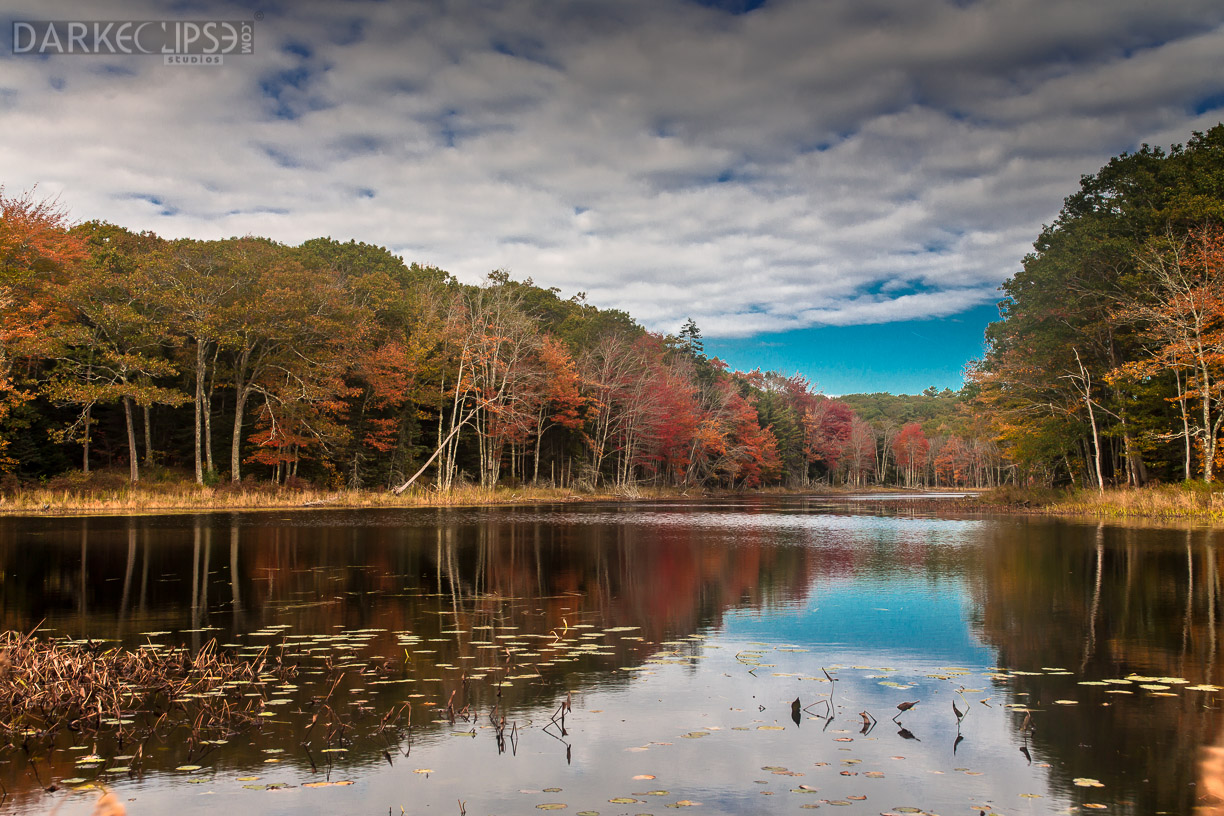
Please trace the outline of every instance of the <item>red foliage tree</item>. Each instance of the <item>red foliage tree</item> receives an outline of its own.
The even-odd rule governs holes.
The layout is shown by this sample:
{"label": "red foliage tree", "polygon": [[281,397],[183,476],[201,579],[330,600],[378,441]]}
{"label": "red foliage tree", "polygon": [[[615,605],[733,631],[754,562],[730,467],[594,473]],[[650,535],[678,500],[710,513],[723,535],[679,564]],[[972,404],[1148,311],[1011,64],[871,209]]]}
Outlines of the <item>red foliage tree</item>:
{"label": "red foliage tree", "polygon": [[904,426],[893,441],[893,449],[898,468],[904,472],[906,485],[912,487],[920,481],[925,469],[926,459],[931,445],[924,433],[920,424],[915,422]]}

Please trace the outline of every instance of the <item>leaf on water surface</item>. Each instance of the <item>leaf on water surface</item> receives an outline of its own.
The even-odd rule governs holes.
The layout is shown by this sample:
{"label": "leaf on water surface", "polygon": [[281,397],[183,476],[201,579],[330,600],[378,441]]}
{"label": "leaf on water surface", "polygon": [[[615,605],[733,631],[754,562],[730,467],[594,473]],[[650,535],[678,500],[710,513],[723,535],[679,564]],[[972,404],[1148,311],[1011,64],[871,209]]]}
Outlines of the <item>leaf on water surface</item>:
{"label": "leaf on water surface", "polygon": [[536,809],[545,810],[561,810],[565,809],[569,806],[564,803],[542,803],[536,805]]}
{"label": "leaf on water surface", "polygon": [[817,793],[819,789],[813,788],[800,786],[799,788],[791,789],[792,793],[806,794],[813,793]]}
{"label": "leaf on water surface", "polygon": [[1098,780],[1090,778],[1081,778],[1083,777],[1072,780],[1074,785],[1082,787],[1104,787],[1103,783]]}
{"label": "leaf on water surface", "polygon": [[636,799],[627,797],[618,797],[607,800],[611,803],[618,804],[629,804],[640,803],[640,801]]}
{"label": "leaf on water surface", "polygon": [[633,780],[641,781],[644,780],[652,780],[656,778],[656,775],[644,774],[632,776]]}
{"label": "leaf on water surface", "polygon": [[1074,700],[1060,699],[1055,701],[1055,704],[1062,705],[1074,705],[1078,704],[1078,701]]}
{"label": "leaf on water surface", "polygon": [[1023,793],[1018,795],[1022,798],[1036,799],[1037,798],[1044,798],[1042,794],[1028,793]]}
{"label": "leaf on water surface", "polygon": [[542,792],[561,792],[563,788],[555,787],[548,788],[544,788]]}
{"label": "leaf on water surface", "polygon": [[251,782],[259,780],[261,778],[258,776],[244,776],[240,777],[236,777],[236,781],[243,782]]}
{"label": "leaf on water surface", "polygon": [[198,765],[189,765],[182,765],[177,767],[176,770],[181,771],[188,772],[192,772],[200,770],[202,766]]}
{"label": "leaf on water surface", "polygon": [[885,776],[884,772],[874,771],[864,772],[864,776],[870,778],[884,778]]}
{"label": "leaf on water surface", "polygon": [[865,801],[868,797],[864,795],[848,795],[846,798],[853,801]]}
{"label": "leaf on water surface", "polygon": [[301,787],[314,788],[338,786],[346,786],[353,785],[355,781],[347,780],[339,780],[335,781],[324,781],[304,783]]}
{"label": "leaf on water surface", "polygon": [[426,769],[414,769],[413,773],[420,774],[429,774],[434,772],[433,769],[429,769],[425,768]]}
{"label": "leaf on water surface", "polygon": [[839,737],[834,740],[840,742],[852,742],[854,738],[850,737]]}
{"label": "leaf on water surface", "polygon": [[676,802],[667,804],[666,807],[673,808],[691,807],[700,806],[701,803],[688,800],[680,800]]}
{"label": "leaf on water surface", "polygon": [[1140,688],[1150,691],[1167,691],[1170,687],[1166,685],[1151,683],[1146,684],[1141,684]]}
{"label": "leaf on water surface", "polygon": [[1224,690],[1224,687],[1207,684],[1197,684],[1199,685],[1187,686],[1187,690],[1202,691],[1217,691]]}
{"label": "leaf on water surface", "polygon": [[[708,736],[710,732],[704,731],[695,731],[682,735],[682,738],[692,739],[696,739]],[[778,727],[774,727],[774,730],[785,730]],[[766,726],[761,728],[767,728]]]}
{"label": "leaf on water surface", "polygon": [[786,730],[785,727],[778,726],[767,725],[757,726],[757,730],[768,731],[782,731]]}
{"label": "leaf on water surface", "polygon": [[1097,803],[1084,803],[1083,807],[1087,809],[1105,809],[1108,807],[1106,805]]}

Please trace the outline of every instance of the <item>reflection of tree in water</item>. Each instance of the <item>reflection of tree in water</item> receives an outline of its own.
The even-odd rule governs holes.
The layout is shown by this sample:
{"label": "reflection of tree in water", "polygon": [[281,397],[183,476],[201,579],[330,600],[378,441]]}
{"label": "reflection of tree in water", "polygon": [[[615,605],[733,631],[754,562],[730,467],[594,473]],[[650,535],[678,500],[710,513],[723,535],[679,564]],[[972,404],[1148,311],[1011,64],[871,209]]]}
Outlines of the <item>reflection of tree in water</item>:
{"label": "reflection of tree in water", "polygon": [[[534,512],[522,520],[513,512],[482,514],[437,511],[412,515],[404,524],[363,524],[351,514],[337,514],[306,525],[299,516],[284,524],[262,515],[34,520],[0,525],[0,563],[19,579],[2,582],[4,626],[24,630],[45,618],[45,626],[76,637],[142,639],[141,631],[178,630],[193,647],[215,634],[223,641],[274,624],[291,624],[291,632],[330,632],[369,628],[387,629],[375,644],[382,655],[401,655],[392,632],[410,631],[437,641],[438,663],[488,658],[463,638],[443,635],[444,630],[515,626],[527,633],[543,634],[581,623],[598,628],[635,625],[644,643],[610,642],[616,656],[583,657],[583,667],[619,666],[650,651],[649,643],[684,636],[719,624],[727,609],[762,606],[802,596],[816,571],[827,571],[831,557],[800,547],[776,546],[772,534],[753,529],[737,532],[733,540],[709,540],[708,531],[682,526],[647,527],[608,523],[554,524]],[[40,546],[29,547],[31,532]]]}
{"label": "reflection of tree in water", "polygon": [[[1069,783],[1075,777],[1099,778],[1118,800],[1133,802],[1134,813],[1191,812],[1198,783],[1207,786],[1194,761],[1199,748],[1221,742],[1220,694],[1191,691],[1174,684],[1175,697],[1152,696],[1135,686],[1113,686],[1134,694],[1105,694],[1103,689],[1076,685],[1081,681],[1141,676],[1185,678],[1191,684],[1219,682],[1216,629],[1220,599],[1220,551],[1216,535],[1210,531],[1092,525],[1023,520],[998,525],[985,547],[980,596],[982,638],[997,648],[999,665],[1006,669],[1041,672],[1043,668],[1066,668],[1070,676],[1015,677],[1009,685],[1012,700],[1036,708],[1033,751],[1048,756],[1066,789],[1087,802],[1094,798]],[[1062,697],[1082,700],[1073,707],[1053,704]]]}

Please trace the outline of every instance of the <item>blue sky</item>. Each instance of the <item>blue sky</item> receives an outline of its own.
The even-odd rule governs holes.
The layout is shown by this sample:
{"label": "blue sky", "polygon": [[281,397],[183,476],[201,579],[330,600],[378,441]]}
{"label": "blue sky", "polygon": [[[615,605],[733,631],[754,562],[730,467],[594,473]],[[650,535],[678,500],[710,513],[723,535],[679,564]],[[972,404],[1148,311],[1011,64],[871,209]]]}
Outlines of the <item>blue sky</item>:
{"label": "blue sky", "polygon": [[[496,268],[628,312],[653,331],[676,332],[688,316],[698,321],[711,349],[739,368],[765,367],[806,374],[828,393],[957,386],[965,355],[975,355],[998,292],[1082,175],[1142,143],[1169,145],[1224,119],[1224,6],[1216,0],[707,0],[443,0],[268,3],[12,0],[0,20],[0,180],[10,192],[32,188],[59,198],[77,220],[99,218],[172,238],[260,234],[291,244],[322,235],[386,245],[410,261],[435,264],[472,283]],[[242,20],[254,22],[255,52],[212,67],[172,66],[155,55],[14,55],[12,21],[71,20]]]}

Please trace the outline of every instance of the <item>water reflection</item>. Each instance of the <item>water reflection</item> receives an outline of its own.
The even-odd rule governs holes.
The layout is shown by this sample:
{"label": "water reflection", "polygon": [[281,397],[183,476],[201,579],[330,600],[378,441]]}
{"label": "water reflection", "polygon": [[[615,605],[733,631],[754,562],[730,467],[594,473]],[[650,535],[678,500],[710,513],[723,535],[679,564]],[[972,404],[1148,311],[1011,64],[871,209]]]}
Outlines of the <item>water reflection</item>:
{"label": "water reflection", "polygon": [[[391,808],[407,802],[395,751],[425,758],[436,773],[410,779],[415,802],[450,807],[462,796],[473,812],[517,812],[535,805],[516,792],[562,786],[575,803],[631,797],[644,764],[667,770],[669,790],[704,802],[703,812],[764,812],[764,794],[804,797],[802,785],[775,791],[762,767],[785,767],[821,788],[819,798],[870,796],[869,812],[905,805],[956,812],[969,800],[1005,813],[1024,808],[1106,803],[1112,812],[1187,812],[1219,789],[1220,693],[1189,688],[1217,680],[1218,553],[1215,533],[1017,519],[942,519],[781,499],[713,504],[404,512],[339,511],[163,517],[0,520],[0,614],[5,628],[135,644],[158,639],[199,648],[212,637],[236,652],[273,643],[304,666],[301,691],[286,710],[306,711],[326,668],[352,666],[340,690],[355,717],[411,702],[415,711],[465,706],[483,717],[464,726],[493,751],[490,710],[518,725],[527,745],[474,788],[466,776],[471,752],[436,715],[417,715],[412,746],[358,743],[337,763],[364,784],[358,801]],[[304,725],[287,717],[210,755],[216,780],[265,767],[268,749],[287,751],[278,769],[299,784],[318,762],[293,755]],[[167,773],[190,756],[169,744],[147,778],[115,781],[148,807],[188,795],[183,781]],[[10,755],[0,769],[10,812],[48,809],[24,764]],[[564,735],[542,732],[550,714],[571,694],[576,698]],[[42,769],[62,777],[76,773],[70,758],[55,756]],[[891,724],[897,703],[921,700]],[[260,810],[229,788],[236,807]]]}

